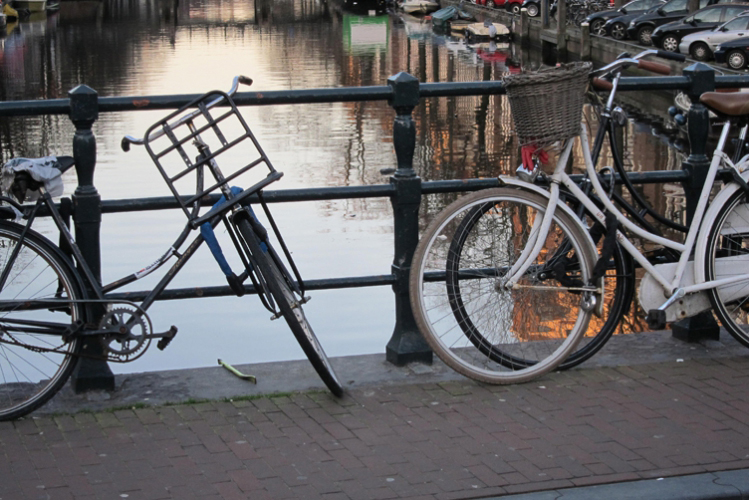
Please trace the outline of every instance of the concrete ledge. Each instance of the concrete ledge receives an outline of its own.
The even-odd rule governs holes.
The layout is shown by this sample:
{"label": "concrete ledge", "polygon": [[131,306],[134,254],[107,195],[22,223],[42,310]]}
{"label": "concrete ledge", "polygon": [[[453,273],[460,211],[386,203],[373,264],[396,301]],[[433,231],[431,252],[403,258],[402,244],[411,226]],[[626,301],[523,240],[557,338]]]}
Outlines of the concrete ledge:
{"label": "concrete ledge", "polygon": [[[68,383],[49,403],[36,411],[35,415],[55,413],[71,413],[146,405],[151,406],[205,400],[216,400],[308,391],[323,391],[327,390],[307,360],[244,364],[234,359],[226,359],[240,371],[257,377],[257,384],[240,379],[218,365],[200,368],[115,375],[115,391],[93,391],[76,395]],[[690,359],[738,357],[749,356],[749,351],[723,330],[719,341],[707,340],[697,343],[688,343],[675,339],[669,331],[651,333],[616,335],[592,358],[574,370],[587,370],[602,367],[628,366],[650,363],[678,363]],[[345,389],[360,387],[381,387],[398,384],[419,383],[437,383],[465,379],[445,365],[436,356],[433,364],[412,363],[400,368],[386,361],[385,353],[331,358],[331,362]],[[159,353],[153,352],[154,360]]]}

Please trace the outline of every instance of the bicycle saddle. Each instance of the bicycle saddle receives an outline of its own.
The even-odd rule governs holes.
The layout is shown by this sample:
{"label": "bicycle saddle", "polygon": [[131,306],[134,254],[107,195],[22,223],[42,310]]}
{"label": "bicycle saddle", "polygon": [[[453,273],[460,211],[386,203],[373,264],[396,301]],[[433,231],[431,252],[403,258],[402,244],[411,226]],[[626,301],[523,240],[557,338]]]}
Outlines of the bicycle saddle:
{"label": "bicycle saddle", "polygon": [[730,116],[738,116],[749,115],[749,93],[741,92],[732,93],[718,92],[705,92],[700,97],[700,102],[715,112]]}

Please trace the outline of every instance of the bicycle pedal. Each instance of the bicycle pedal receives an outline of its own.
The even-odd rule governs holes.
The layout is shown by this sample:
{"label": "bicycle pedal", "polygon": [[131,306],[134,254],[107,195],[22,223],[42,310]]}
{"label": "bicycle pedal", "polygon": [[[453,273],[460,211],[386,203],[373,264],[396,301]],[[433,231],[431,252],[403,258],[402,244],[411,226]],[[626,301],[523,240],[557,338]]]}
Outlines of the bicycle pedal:
{"label": "bicycle pedal", "polygon": [[161,337],[157,344],[157,348],[160,350],[164,350],[168,346],[171,341],[176,335],[178,330],[176,326],[173,325],[168,331],[157,335],[161,336]]}
{"label": "bicycle pedal", "polygon": [[652,309],[648,311],[646,320],[649,328],[652,330],[660,330],[665,329],[666,325],[666,312],[663,310],[656,309]]}

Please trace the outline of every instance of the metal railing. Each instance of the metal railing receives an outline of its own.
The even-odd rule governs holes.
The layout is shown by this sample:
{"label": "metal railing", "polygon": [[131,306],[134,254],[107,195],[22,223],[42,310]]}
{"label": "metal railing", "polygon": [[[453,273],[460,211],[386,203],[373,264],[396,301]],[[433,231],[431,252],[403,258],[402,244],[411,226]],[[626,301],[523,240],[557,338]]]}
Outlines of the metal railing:
{"label": "metal railing", "polygon": [[[372,276],[311,280],[305,283],[309,290],[391,285],[395,296],[395,328],[386,348],[386,359],[399,366],[414,361],[431,362],[432,352],[419,333],[413,317],[409,300],[408,279],[412,257],[419,238],[418,214],[422,196],[427,194],[469,191],[498,186],[498,180],[484,179],[422,182],[412,167],[416,141],[416,126],[411,114],[422,98],[504,94],[502,82],[422,83],[406,72],[389,77],[387,86],[237,93],[234,98],[238,106],[387,100],[395,112],[393,136],[397,167],[388,184],[363,186],[267,191],[263,196],[268,203],[356,198],[387,197],[392,201],[394,221],[394,257],[390,273]],[[178,208],[177,201],[172,197],[102,201],[93,181],[96,158],[96,141],[91,129],[99,113],[178,108],[195,99],[199,95],[182,95],[98,98],[97,92],[82,84],[69,92],[67,99],[0,102],[0,116],[68,114],[75,127],[73,146],[78,185],[71,199],[63,199],[60,204],[63,214],[72,216],[77,241],[96,278],[101,278],[100,246],[99,237],[102,213],[124,212]],[[692,150],[681,171],[634,173],[631,180],[638,183],[663,182],[680,182],[684,185],[688,212],[693,209],[709,163],[706,146],[709,127],[708,111],[697,99],[704,92],[720,88],[749,86],[749,76],[717,76],[709,66],[698,63],[685,69],[682,76],[654,77],[626,77],[621,80],[618,90],[631,91],[682,90],[689,95],[693,103],[688,113],[688,133]],[[83,358],[73,379],[74,388],[78,391],[94,388],[113,389],[114,379],[105,362]],[[160,300],[234,295],[228,286],[204,287],[197,294],[194,288],[166,290]],[[108,296],[138,300],[144,292],[129,292]]]}

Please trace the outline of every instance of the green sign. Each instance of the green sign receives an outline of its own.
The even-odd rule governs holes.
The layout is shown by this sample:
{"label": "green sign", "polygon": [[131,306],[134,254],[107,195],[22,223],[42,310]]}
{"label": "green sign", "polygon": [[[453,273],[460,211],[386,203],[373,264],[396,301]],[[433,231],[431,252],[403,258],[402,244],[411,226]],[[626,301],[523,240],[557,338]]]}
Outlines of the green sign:
{"label": "green sign", "polygon": [[360,16],[344,13],[343,20],[343,35],[344,49],[348,52],[354,54],[374,54],[387,51],[389,36],[389,16],[386,15],[376,16],[373,11],[372,16]]}

